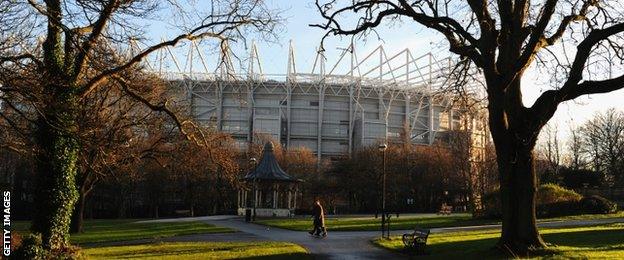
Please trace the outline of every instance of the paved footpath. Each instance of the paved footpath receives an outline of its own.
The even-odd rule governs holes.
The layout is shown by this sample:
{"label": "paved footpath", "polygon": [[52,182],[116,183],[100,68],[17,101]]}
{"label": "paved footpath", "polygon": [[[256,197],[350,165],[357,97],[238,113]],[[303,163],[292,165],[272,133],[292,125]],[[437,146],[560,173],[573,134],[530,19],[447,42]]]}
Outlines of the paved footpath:
{"label": "paved footpath", "polygon": [[[323,238],[317,238],[310,235],[304,231],[295,231],[249,223],[245,222],[240,216],[208,216],[206,217],[184,218],[141,221],[139,222],[168,222],[191,221],[202,221],[213,225],[232,228],[241,232],[221,234],[221,237],[215,237],[214,234],[203,234],[173,237],[161,240],[162,241],[228,241],[227,238],[232,238],[232,241],[278,241],[295,243],[302,246],[307,249],[309,253],[313,255],[315,259],[407,259],[406,256],[387,250],[376,247],[370,241],[380,235],[380,232],[369,231],[335,232],[329,232],[327,237]],[[393,231],[398,234],[401,231]]]}
{"label": "paved footpath", "polygon": [[248,223],[244,222],[241,218],[232,218],[223,220],[206,220],[206,222],[215,225],[228,227],[269,240],[290,242],[298,244],[304,247],[317,259],[402,259],[407,257],[387,250],[385,250],[375,246],[369,241],[379,235],[379,232],[329,232],[327,237],[323,238],[318,238],[311,236],[306,231],[294,231]]}
{"label": "paved footpath", "polygon": [[[406,256],[376,247],[370,241],[380,235],[380,231],[344,231],[330,232],[326,238],[315,238],[303,231],[294,231],[244,222],[242,218],[237,216],[210,216],[204,217],[169,219],[152,220],[140,222],[166,222],[201,221],[211,224],[235,229],[241,232],[218,234],[200,234],[165,238],[160,241],[264,241],[268,240],[290,242],[298,244],[304,247],[317,259],[405,259]],[[575,220],[544,222],[538,224],[539,227],[561,227],[584,226],[624,222],[624,218],[612,218],[610,219]],[[499,229],[501,225],[482,225],[461,227],[435,228],[431,229],[431,233],[439,233],[478,230]],[[409,230],[397,230],[391,232],[391,235],[398,235],[412,231]]]}

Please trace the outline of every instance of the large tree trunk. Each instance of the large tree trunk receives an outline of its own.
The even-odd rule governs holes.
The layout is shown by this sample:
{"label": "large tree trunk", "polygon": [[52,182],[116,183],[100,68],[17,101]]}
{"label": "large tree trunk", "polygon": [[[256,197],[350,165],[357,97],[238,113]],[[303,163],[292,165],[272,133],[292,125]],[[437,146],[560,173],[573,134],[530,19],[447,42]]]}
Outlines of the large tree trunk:
{"label": "large tree trunk", "polygon": [[[495,88],[488,95],[489,126],[495,146],[499,173],[502,213],[502,233],[498,245],[502,250],[516,254],[525,255],[534,249],[544,248],[546,246],[537,229],[535,211],[536,207],[535,202],[538,180],[535,172],[533,152],[539,132],[545,122],[538,122],[534,115],[523,106],[520,91],[521,85],[520,77],[509,85],[505,92],[499,91]],[[498,82],[489,81],[488,86],[497,86]]]}
{"label": "large tree trunk", "polygon": [[499,242],[499,246],[506,251],[510,250],[516,254],[526,254],[530,249],[544,248],[545,244],[540,235],[537,228],[535,210],[536,208],[535,199],[537,188],[537,179],[534,167],[534,161],[532,149],[528,150],[524,149],[512,149],[501,155],[504,159],[499,161],[499,172],[500,170],[502,212],[503,216],[502,223],[502,233]]}
{"label": "large tree trunk", "polygon": [[41,234],[45,248],[54,250],[62,248],[69,244],[68,234],[73,208],[78,196],[75,183],[77,171],[76,165],[79,146],[75,137],[76,125],[75,113],[71,108],[75,107],[75,98],[70,90],[60,90],[64,87],[58,87],[58,91],[55,91],[52,101],[45,110],[45,115],[41,116],[37,123],[38,131],[36,135],[36,140],[39,150],[37,157],[37,171],[35,200],[35,212],[32,227],[33,232]]}

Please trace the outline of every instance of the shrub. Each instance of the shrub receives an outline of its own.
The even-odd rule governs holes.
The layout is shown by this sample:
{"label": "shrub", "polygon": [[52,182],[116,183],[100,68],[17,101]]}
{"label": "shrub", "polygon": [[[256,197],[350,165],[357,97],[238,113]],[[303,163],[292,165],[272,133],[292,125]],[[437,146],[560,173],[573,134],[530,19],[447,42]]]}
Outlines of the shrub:
{"label": "shrub", "polygon": [[21,246],[22,242],[22,238],[21,234],[15,231],[11,231],[11,252],[14,252]]}
{"label": "shrub", "polygon": [[538,188],[536,202],[539,205],[545,205],[554,203],[565,202],[577,202],[582,199],[582,195],[579,194],[572,190],[567,189],[555,184],[543,184]]}
{"label": "shrub", "polygon": [[580,206],[584,213],[595,214],[604,214],[613,213],[617,212],[617,204],[601,196],[594,195],[587,197],[583,198],[580,202]]}
{"label": "shrub", "polygon": [[51,252],[45,250],[43,246],[43,242],[40,234],[32,233],[21,238],[21,241],[17,244],[14,252],[12,252],[11,259],[25,260],[56,259],[60,260],[71,259],[86,259],[86,256],[81,252],[79,247],[69,245]]}
{"label": "shrub", "polygon": [[536,213],[538,217],[554,217],[579,214],[581,213],[579,203],[583,196],[572,190],[567,189],[555,184],[543,184],[538,188],[536,199]]}
{"label": "shrub", "polygon": [[[569,190],[555,184],[544,184],[539,187],[536,196],[536,213],[538,217],[550,217],[580,214],[580,209],[579,202],[583,196],[571,190]],[[478,217],[489,218],[499,218],[502,216],[502,212],[499,191],[495,191],[485,195],[482,198],[483,211],[477,214]]]}
{"label": "shrub", "polygon": [[574,215],[582,214],[582,211],[580,210],[579,201],[571,200],[569,201],[559,201],[551,203],[545,204],[537,204],[536,209],[536,216],[540,218],[549,217],[556,217]]}
{"label": "shrub", "polygon": [[40,234],[28,234],[22,238],[20,246],[12,253],[12,258],[20,260],[24,259],[45,259],[45,251],[42,244],[42,239]]}
{"label": "shrub", "polygon": [[87,259],[87,257],[82,253],[81,248],[76,246],[68,245],[50,253],[48,259],[53,259],[74,260],[78,260]]}

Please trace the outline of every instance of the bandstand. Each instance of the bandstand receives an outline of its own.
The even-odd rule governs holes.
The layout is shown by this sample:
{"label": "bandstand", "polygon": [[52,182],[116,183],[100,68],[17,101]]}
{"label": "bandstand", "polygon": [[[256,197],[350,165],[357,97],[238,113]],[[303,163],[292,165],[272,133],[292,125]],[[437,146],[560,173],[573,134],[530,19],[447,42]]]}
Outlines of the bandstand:
{"label": "bandstand", "polygon": [[257,166],[242,178],[244,183],[243,188],[238,191],[238,215],[244,215],[248,209],[253,216],[266,217],[288,217],[293,216],[297,204],[298,184],[302,181],[287,174],[279,165],[275,157],[272,142],[267,142],[264,147],[262,158]]}

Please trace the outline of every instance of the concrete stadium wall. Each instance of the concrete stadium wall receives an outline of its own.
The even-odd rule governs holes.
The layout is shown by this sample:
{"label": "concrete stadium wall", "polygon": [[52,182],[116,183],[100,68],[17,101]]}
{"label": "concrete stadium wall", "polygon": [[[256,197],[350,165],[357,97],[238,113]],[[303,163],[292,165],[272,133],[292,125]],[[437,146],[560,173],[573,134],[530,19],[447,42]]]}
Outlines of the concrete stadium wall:
{"label": "concrete stadium wall", "polygon": [[404,90],[362,85],[357,82],[350,84],[325,84],[321,82],[283,82],[271,80],[241,81],[186,80],[171,82],[183,86],[187,91],[186,98],[192,116],[202,124],[212,124],[221,131],[229,133],[236,139],[240,149],[244,149],[252,141],[254,134],[265,134],[280,142],[285,148],[303,146],[308,148],[320,157],[341,155],[349,153],[360,147],[370,145],[384,139],[390,142],[402,142],[401,135],[407,128],[411,141],[416,144],[431,144],[447,130],[456,129],[461,125],[459,112],[450,108],[444,98],[435,97],[419,89]]}

